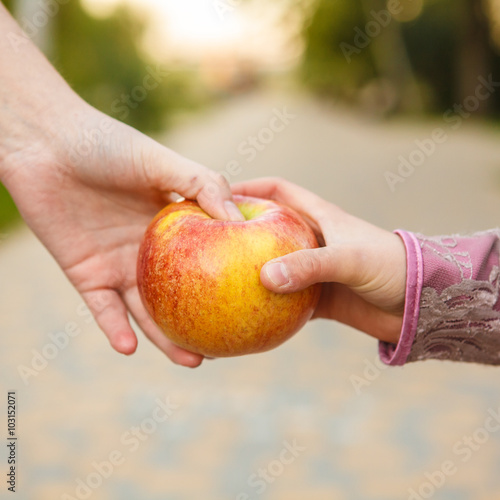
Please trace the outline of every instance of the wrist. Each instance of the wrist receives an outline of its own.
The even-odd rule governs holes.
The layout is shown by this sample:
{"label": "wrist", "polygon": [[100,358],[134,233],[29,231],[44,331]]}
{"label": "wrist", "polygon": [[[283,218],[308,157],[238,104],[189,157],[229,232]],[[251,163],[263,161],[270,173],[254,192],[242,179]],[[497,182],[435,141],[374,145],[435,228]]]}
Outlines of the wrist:
{"label": "wrist", "polygon": [[92,120],[91,116],[99,113],[82,100],[68,88],[69,92],[65,91],[58,102],[46,103],[44,107],[31,106],[30,99],[16,104],[15,108],[7,106],[6,116],[0,119],[0,181],[9,188],[9,184],[14,182],[22,170],[38,171],[45,166],[53,167],[69,166],[70,161],[69,154],[70,148],[78,141],[85,123]]}

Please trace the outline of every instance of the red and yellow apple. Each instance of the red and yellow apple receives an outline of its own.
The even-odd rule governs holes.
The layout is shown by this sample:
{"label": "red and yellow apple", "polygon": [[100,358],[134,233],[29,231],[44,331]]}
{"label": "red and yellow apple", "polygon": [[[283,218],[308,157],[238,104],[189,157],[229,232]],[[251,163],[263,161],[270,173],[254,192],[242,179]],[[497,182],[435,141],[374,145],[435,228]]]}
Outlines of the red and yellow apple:
{"label": "red and yellow apple", "polygon": [[213,219],[193,201],[171,203],[158,213],[147,229],[139,251],[137,277],[140,296],[147,311],[166,336],[179,346],[193,352],[212,357],[227,357],[267,351],[286,341],[310,319],[319,299],[321,285],[315,285],[299,292],[279,294],[267,290],[260,282],[260,270],[267,261],[301,249],[317,248],[318,244],[312,231],[299,214],[288,207],[273,201],[235,195],[235,202],[245,217],[245,221],[235,222]]}

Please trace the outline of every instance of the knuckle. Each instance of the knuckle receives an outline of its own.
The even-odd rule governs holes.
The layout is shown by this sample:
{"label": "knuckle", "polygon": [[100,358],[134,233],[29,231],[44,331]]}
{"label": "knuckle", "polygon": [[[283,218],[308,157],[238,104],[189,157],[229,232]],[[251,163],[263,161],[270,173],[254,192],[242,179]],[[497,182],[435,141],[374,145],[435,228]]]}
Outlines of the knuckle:
{"label": "knuckle", "polygon": [[286,192],[289,183],[284,178],[277,176],[273,176],[271,177],[267,177],[266,179],[269,184],[271,188],[269,195],[270,199],[276,200],[280,200]]}
{"label": "knuckle", "polygon": [[225,176],[219,172],[214,172],[210,174],[210,176],[213,182],[215,182],[218,186],[225,187],[229,185]]}
{"label": "knuckle", "polygon": [[197,175],[193,175],[189,178],[188,183],[190,188],[192,188],[196,187],[199,183],[199,176]]}
{"label": "knuckle", "polygon": [[[226,179],[222,174],[214,172],[210,172],[209,177],[205,178],[205,182],[192,187],[195,189],[195,196],[199,199],[212,198],[220,195],[223,191],[228,190],[229,192],[229,185]],[[200,180],[198,178],[198,183]]]}
{"label": "knuckle", "polygon": [[278,192],[286,191],[290,184],[290,182],[285,179],[281,177],[274,177],[273,176],[272,181],[275,187],[275,190]]}

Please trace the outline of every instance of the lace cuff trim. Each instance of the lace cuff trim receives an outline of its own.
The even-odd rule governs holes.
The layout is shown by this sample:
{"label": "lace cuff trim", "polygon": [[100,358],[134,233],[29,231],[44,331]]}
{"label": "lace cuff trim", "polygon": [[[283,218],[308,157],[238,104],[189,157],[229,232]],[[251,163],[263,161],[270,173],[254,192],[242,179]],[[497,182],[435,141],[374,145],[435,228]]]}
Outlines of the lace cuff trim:
{"label": "lace cuff trim", "polygon": [[417,324],[419,316],[419,309],[420,297],[423,280],[423,266],[422,255],[419,241],[413,234],[400,230],[394,232],[401,237],[405,245],[407,257],[407,275],[405,299],[405,306],[403,324],[400,339],[397,345],[384,342],[379,342],[379,354],[381,359],[384,363],[392,366],[403,365],[406,363],[412,347],[417,329]]}

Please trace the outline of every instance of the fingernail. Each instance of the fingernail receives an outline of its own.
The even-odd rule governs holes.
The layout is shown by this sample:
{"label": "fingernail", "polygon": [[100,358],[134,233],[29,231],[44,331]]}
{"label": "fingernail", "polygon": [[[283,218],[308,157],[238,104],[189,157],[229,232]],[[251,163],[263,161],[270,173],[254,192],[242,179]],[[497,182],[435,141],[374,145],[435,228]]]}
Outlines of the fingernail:
{"label": "fingernail", "polygon": [[276,262],[266,266],[266,272],[269,278],[275,285],[280,287],[285,285],[289,282],[289,278],[287,269],[285,265],[281,262]]}
{"label": "fingernail", "polygon": [[243,215],[234,203],[230,201],[225,201],[224,204],[225,209],[228,216],[231,221],[244,221],[245,219]]}

